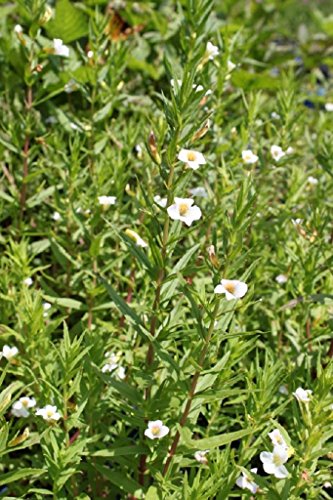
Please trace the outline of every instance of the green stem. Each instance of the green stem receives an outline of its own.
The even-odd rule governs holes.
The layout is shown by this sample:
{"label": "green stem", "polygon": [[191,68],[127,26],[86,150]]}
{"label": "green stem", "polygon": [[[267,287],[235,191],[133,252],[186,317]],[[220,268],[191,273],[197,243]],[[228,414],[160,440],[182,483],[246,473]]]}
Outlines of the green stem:
{"label": "green stem", "polygon": [[[214,327],[219,308],[219,301],[217,301],[214,308],[210,324],[205,341],[203,348],[202,348],[198,363],[199,367],[194,374],[192,378],[191,385],[187,397],[185,408],[183,412],[179,423],[180,427],[184,427],[191,409],[193,400],[196,390],[198,381],[203,368],[214,329]],[[175,455],[179,443],[180,437],[180,433],[178,430],[175,435],[165,464],[163,470],[163,477],[167,474],[169,468],[174,455]]]}

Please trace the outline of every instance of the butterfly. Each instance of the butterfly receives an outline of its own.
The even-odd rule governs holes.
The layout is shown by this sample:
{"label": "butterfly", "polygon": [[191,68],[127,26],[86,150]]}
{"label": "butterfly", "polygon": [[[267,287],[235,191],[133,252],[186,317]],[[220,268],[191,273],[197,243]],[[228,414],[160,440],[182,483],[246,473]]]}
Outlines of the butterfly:
{"label": "butterfly", "polygon": [[124,20],[118,12],[110,7],[109,11],[110,15],[110,20],[109,20],[105,31],[111,40],[115,41],[126,40],[130,36],[136,33],[139,33],[144,28],[144,24],[139,24],[133,27],[128,24],[126,20]]}

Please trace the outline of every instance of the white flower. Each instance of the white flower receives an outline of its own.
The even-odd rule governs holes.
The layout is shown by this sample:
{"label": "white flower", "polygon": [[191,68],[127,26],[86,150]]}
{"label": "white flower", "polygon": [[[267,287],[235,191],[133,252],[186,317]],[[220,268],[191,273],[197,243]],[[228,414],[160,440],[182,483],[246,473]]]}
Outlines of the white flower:
{"label": "white flower", "polygon": [[317,185],[319,181],[318,180],[318,179],[312,176],[310,176],[307,178],[307,182],[312,185]]}
{"label": "white flower", "polygon": [[[246,474],[242,473],[242,475],[238,477],[236,481],[236,485],[238,486],[242,489],[247,489],[251,491],[254,495],[257,491],[259,487],[256,483],[249,478]],[[257,468],[253,468],[252,470],[251,468],[251,472],[255,474],[257,473]]]}
{"label": "white flower", "polygon": [[245,164],[253,164],[257,162],[259,158],[258,156],[254,154],[251,150],[246,150],[242,151],[242,158]]}
{"label": "white flower", "polygon": [[51,303],[47,302],[44,302],[42,305],[43,309],[45,312],[49,310],[52,306]]}
{"label": "white flower", "polygon": [[181,161],[186,163],[188,167],[194,170],[198,170],[199,166],[206,163],[206,161],[202,153],[193,150],[181,149],[178,155],[178,159]]}
{"label": "white flower", "polygon": [[278,390],[280,394],[287,395],[289,394],[287,387],[285,385],[281,385]]}
{"label": "white flower", "polygon": [[325,110],[329,112],[333,112],[333,103],[326,103],[325,106]]}
{"label": "white flower", "polygon": [[189,190],[192,196],[196,196],[200,197],[207,198],[208,195],[207,192],[204,187],[197,187]]}
{"label": "white flower", "polygon": [[227,68],[228,72],[232,72],[236,67],[236,64],[235,64],[230,60],[228,60],[227,63]]}
{"label": "white flower", "polygon": [[155,420],[157,421],[149,421],[148,424],[148,428],[145,430],[144,435],[149,438],[152,439],[159,439],[165,437],[169,432],[169,428],[162,424],[164,423],[160,420]]}
{"label": "white flower", "polygon": [[74,79],[70,79],[64,86],[64,89],[66,93],[70,94],[76,90],[77,90],[78,86],[76,81]]}
{"label": "white flower", "polygon": [[138,158],[138,159],[142,159],[143,157],[143,150],[140,144],[136,144],[134,149],[135,149],[136,154]]}
{"label": "white flower", "polygon": [[61,216],[59,212],[55,211],[52,216],[52,219],[56,221],[57,221],[61,220]]}
{"label": "white flower", "polygon": [[289,448],[282,435],[279,429],[274,429],[272,432],[268,433],[269,438],[270,436],[271,441],[274,446],[279,446],[283,447],[288,450],[288,448]]}
{"label": "white flower", "polygon": [[89,59],[93,58],[94,54],[94,52],[90,50],[87,52],[87,56]]}
{"label": "white flower", "polygon": [[290,146],[289,146],[286,151],[286,154],[292,154],[294,152],[294,148]]}
{"label": "white flower", "polygon": [[163,208],[165,208],[167,204],[167,198],[161,198],[161,196],[157,195],[155,196],[154,197],[154,202],[158,205]]}
{"label": "white flower", "polygon": [[269,474],[273,475],[279,479],[283,479],[288,476],[288,472],[286,468],[283,464],[287,462],[288,458],[288,453],[286,449],[282,446],[275,446],[272,453],[264,451],[260,453],[260,459],[263,464],[264,471]]}
{"label": "white flower", "polygon": [[48,405],[47,405],[43,408],[39,409],[36,411],[36,415],[41,416],[42,416],[44,420],[49,421],[56,421],[60,419],[61,417],[60,413],[58,411],[56,406]]}
{"label": "white flower", "polygon": [[149,246],[148,245],[135,231],[134,231],[130,229],[126,229],[125,232],[126,235],[134,241],[135,241],[136,245],[144,248]]}
{"label": "white flower", "polygon": [[21,25],[20,24],[16,24],[14,28],[14,32],[17,34],[21,34],[23,31],[23,29]]}
{"label": "white flower", "polygon": [[218,47],[213,44],[209,41],[206,46],[206,56],[211,60],[212,60],[219,54],[219,50]]}
{"label": "white flower", "polygon": [[116,199],[118,199],[114,196],[108,196],[102,195],[104,196],[99,196],[98,199],[99,204],[104,206],[105,207],[112,205],[113,205],[116,203]]}
{"label": "white flower", "polygon": [[303,220],[304,219],[298,218],[294,219],[291,219],[294,226],[297,226],[302,224]]}
{"label": "white flower", "polygon": [[278,120],[279,119],[281,118],[279,114],[274,111],[271,113],[271,118],[274,119]]}
{"label": "white flower", "polygon": [[299,402],[307,403],[311,400],[312,390],[304,390],[303,388],[299,387],[298,387],[294,393],[293,391],[293,394]]}
{"label": "white flower", "polygon": [[167,212],[171,219],[175,220],[179,220],[183,222],[190,227],[194,220],[199,220],[203,214],[197,205],[192,206],[195,200],[187,198],[184,199],[175,197],[175,203],[167,208]]}
{"label": "white flower", "polygon": [[274,160],[277,162],[283,157],[284,157],[286,153],[283,151],[281,147],[276,145],[272,145],[270,149],[271,154]]}
{"label": "white flower", "polygon": [[244,282],[238,281],[239,280],[234,280],[222,279],[220,284],[215,287],[214,293],[221,294],[225,294],[227,300],[231,300],[241,298],[247,293],[248,289],[248,285]]}
{"label": "white flower", "polygon": [[279,274],[279,275],[275,277],[275,281],[279,284],[283,284],[287,282],[288,281],[288,277],[287,276],[283,274]]}
{"label": "white flower", "polygon": [[202,464],[208,464],[208,460],[206,456],[209,452],[209,450],[205,450],[201,451],[197,451],[194,453],[194,457],[196,460],[198,462]]}
{"label": "white flower", "polygon": [[116,363],[109,363],[105,364],[102,368],[102,371],[103,373],[110,372],[114,370],[118,367],[118,364]]}
{"label": "white flower", "polygon": [[27,410],[30,408],[34,407],[36,404],[36,400],[33,398],[25,397],[21,397],[18,401],[13,404],[11,412],[14,416],[19,418],[20,417],[27,418],[30,414],[31,413]]}
{"label": "white flower", "polygon": [[9,361],[17,355],[18,353],[19,352],[17,347],[15,346],[11,347],[7,345],[4,345],[2,350],[0,353],[0,357],[4,357]]}
{"label": "white flower", "polygon": [[23,283],[27,286],[29,287],[30,286],[33,284],[33,281],[31,277],[27,277],[27,278],[23,280]]}
{"label": "white flower", "polygon": [[64,45],[62,40],[60,39],[53,39],[54,54],[59,56],[68,57],[69,55],[69,48],[65,45]]}
{"label": "white flower", "polygon": [[[173,89],[175,88],[175,81],[173,78],[172,80],[171,78],[170,83]],[[176,81],[179,88],[180,87],[182,86],[182,80],[178,79]]]}
{"label": "white flower", "polygon": [[116,372],[118,378],[122,380],[126,378],[126,370],[123,366],[119,366]]}

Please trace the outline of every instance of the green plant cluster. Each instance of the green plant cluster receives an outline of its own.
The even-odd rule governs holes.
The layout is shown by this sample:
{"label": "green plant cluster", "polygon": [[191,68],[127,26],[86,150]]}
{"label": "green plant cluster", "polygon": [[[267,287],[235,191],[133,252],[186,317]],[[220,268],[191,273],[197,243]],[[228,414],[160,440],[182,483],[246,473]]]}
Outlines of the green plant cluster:
{"label": "green plant cluster", "polygon": [[[199,500],[259,497],[271,500],[332,499],[333,437],[333,278],[332,274],[333,212],[333,22],[329,1],[271,0],[186,0],[140,1],[0,0],[0,8],[0,426],[0,498]],[[274,450],[268,433],[278,429],[288,449],[287,476],[280,479],[265,469],[261,453]],[[248,284],[247,294],[233,300],[213,292],[223,278]],[[183,199],[179,214],[186,214],[188,198],[202,213],[191,225],[169,216],[176,197]],[[206,162],[194,170],[178,158],[182,150],[202,153]],[[146,432],[150,422],[161,420],[168,433],[152,440]],[[35,398],[25,416],[14,415],[22,397]],[[305,399],[296,395],[299,388],[310,391]],[[242,476],[251,486],[239,487]],[[253,162],[243,156],[251,151]]]}

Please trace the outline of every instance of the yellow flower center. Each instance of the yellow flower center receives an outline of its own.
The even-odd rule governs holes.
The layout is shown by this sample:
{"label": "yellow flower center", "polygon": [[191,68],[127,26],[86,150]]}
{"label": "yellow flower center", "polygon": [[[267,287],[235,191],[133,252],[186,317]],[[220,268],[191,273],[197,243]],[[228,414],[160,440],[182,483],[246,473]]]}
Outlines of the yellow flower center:
{"label": "yellow flower center", "polygon": [[53,416],[53,410],[49,409],[46,413],[47,417],[49,417],[49,418]]}
{"label": "yellow flower center", "polygon": [[185,216],[187,213],[189,209],[189,206],[185,203],[181,203],[178,208],[179,209],[179,213],[181,216]]}
{"label": "yellow flower center", "polygon": [[232,294],[234,294],[235,290],[235,285],[232,283],[228,283],[224,285],[224,287],[227,291],[228,292]]}
{"label": "yellow flower center", "polygon": [[284,462],[282,458],[277,454],[273,454],[273,463],[277,466],[281,466]]}
{"label": "yellow flower center", "polygon": [[195,161],[196,159],[196,154],[193,152],[188,152],[187,157],[188,161]]}
{"label": "yellow flower center", "polygon": [[27,408],[29,404],[29,401],[26,399],[22,399],[21,402],[23,407]]}
{"label": "yellow flower center", "polygon": [[160,432],[160,427],[158,426],[153,426],[152,428],[151,426],[151,431],[154,436],[157,436]]}

